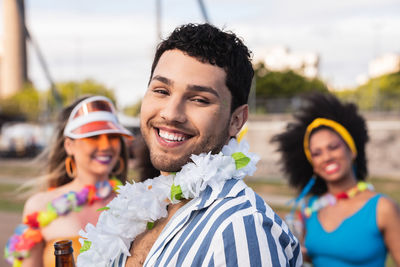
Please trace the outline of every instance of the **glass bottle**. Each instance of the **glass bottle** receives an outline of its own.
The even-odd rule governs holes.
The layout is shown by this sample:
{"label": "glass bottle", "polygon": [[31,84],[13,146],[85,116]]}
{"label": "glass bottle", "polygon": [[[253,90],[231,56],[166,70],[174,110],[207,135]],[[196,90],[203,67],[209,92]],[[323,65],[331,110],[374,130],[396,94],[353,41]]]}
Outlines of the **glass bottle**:
{"label": "glass bottle", "polygon": [[54,250],[55,258],[55,266],[58,267],[75,267],[75,264],[73,254],[72,241],[70,240],[62,240],[54,243],[55,252]]}

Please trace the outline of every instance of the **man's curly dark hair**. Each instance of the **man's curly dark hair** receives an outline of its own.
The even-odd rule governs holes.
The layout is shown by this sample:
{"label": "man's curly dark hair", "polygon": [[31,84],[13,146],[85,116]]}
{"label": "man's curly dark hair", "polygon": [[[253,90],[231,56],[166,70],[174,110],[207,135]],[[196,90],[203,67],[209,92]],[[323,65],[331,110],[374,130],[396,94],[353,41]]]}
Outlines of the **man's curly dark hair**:
{"label": "man's curly dark hair", "polygon": [[[350,103],[341,103],[336,97],[331,94],[314,93],[304,97],[303,106],[294,115],[294,121],[289,123],[283,133],[274,136],[271,140],[272,143],[277,143],[278,147],[277,151],[281,152],[282,171],[287,175],[290,185],[301,191],[309,181],[313,174],[313,167],[308,161],[304,153],[303,142],[307,126],[316,118],[325,118],[333,120],[339,123],[346,128],[353,138],[357,149],[357,156],[354,163],[355,172],[357,180],[365,180],[367,173],[367,162],[365,152],[365,146],[369,139],[365,120],[358,112],[356,104]],[[321,178],[317,176],[316,182],[309,193],[316,195],[321,195],[327,192],[327,188],[326,184]],[[322,128],[330,128],[326,126],[322,126],[313,130],[311,134]]]}
{"label": "man's curly dark hair", "polygon": [[188,55],[197,59],[202,62],[206,62],[224,69],[227,75],[226,80],[226,85],[232,94],[231,113],[238,107],[247,103],[254,72],[251,62],[251,52],[235,34],[231,32],[221,30],[207,23],[205,24],[186,24],[176,28],[167,39],[162,41],[158,46],[152,65],[150,79],[152,78],[154,70],[160,58],[165,51],[177,49]]}

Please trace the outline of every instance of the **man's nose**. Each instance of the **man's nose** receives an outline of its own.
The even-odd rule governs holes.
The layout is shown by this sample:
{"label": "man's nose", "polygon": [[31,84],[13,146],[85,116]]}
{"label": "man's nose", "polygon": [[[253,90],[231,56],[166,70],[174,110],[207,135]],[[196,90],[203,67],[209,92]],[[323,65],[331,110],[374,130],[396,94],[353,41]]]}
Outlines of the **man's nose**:
{"label": "man's nose", "polygon": [[186,122],[186,113],[185,102],[181,98],[175,97],[171,97],[169,101],[167,101],[163,107],[160,112],[160,116],[165,120],[168,122],[177,123],[182,123]]}

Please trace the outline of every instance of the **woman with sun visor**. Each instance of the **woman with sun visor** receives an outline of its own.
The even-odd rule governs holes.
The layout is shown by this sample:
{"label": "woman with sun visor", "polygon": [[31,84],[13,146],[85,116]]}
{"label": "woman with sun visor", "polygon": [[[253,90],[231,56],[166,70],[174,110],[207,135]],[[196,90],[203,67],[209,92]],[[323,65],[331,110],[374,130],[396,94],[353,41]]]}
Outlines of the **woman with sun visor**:
{"label": "woman with sun visor", "polygon": [[125,138],[132,138],[132,134],[119,123],[113,103],[108,98],[101,96],[92,96],[79,99],[62,111],[59,117],[51,145],[42,153],[41,157],[46,163],[45,169],[46,173],[37,179],[38,191],[26,201],[23,213],[23,223],[17,226],[15,232],[8,241],[5,251],[5,255],[8,261],[16,266],[54,266],[54,250],[53,243],[58,240],[69,239],[73,241],[74,254],[75,258],[79,254],[80,246],[77,233],[89,223],[96,224],[100,213],[98,209],[103,208],[114,197],[117,186],[126,181],[128,152],[126,147]]}

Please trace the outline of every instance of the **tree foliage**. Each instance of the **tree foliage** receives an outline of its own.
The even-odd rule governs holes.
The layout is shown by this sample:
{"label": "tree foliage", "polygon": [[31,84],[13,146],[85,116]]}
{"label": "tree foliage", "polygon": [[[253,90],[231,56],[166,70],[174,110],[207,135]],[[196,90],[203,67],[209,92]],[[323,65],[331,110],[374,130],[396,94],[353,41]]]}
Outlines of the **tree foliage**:
{"label": "tree foliage", "polygon": [[269,70],[265,68],[264,64],[260,63],[255,66],[256,88],[256,92],[257,98],[289,98],[297,96],[301,94],[313,91],[327,92],[328,89],[324,82],[317,78],[309,79],[294,72],[295,71],[290,70],[282,72],[269,71]]}
{"label": "tree foliage", "polygon": [[129,116],[135,116],[133,117],[139,116],[142,102],[141,98],[140,100],[137,101],[137,102],[130,106],[128,106],[123,109],[124,114],[128,115]]}
{"label": "tree foliage", "polygon": [[[58,114],[56,102],[51,92],[51,90],[41,91],[36,90],[32,84],[27,84],[21,91],[5,99],[0,100],[0,112],[5,115],[12,116],[22,116],[29,121],[38,121],[42,117],[51,118]],[[81,82],[72,81],[59,83],[56,85],[61,98],[62,104],[60,105],[65,106],[69,104],[77,98],[81,96],[90,94],[93,95],[102,95],[109,98],[115,102],[115,97],[112,89],[110,89],[99,83],[93,80],[85,80]]]}
{"label": "tree foliage", "polygon": [[101,84],[93,80],[88,79],[81,82],[72,81],[60,83],[57,84],[62,100],[64,106],[72,102],[79,97],[85,95],[102,95],[107,97],[111,99],[115,103],[116,100],[112,89],[108,88]]}
{"label": "tree foliage", "polygon": [[10,117],[17,117],[21,116],[29,120],[34,120],[38,117],[40,110],[39,105],[40,107],[40,93],[34,88],[32,84],[26,84],[22,90],[11,96],[5,99],[0,100],[0,112]]}
{"label": "tree foliage", "polygon": [[361,110],[376,110],[381,111],[400,110],[400,71],[395,73],[383,75],[379,77],[370,79],[367,83],[360,86],[352,90],[348,90],[341,92],[337,93],[338,97],[344,100],[355,102]]}

